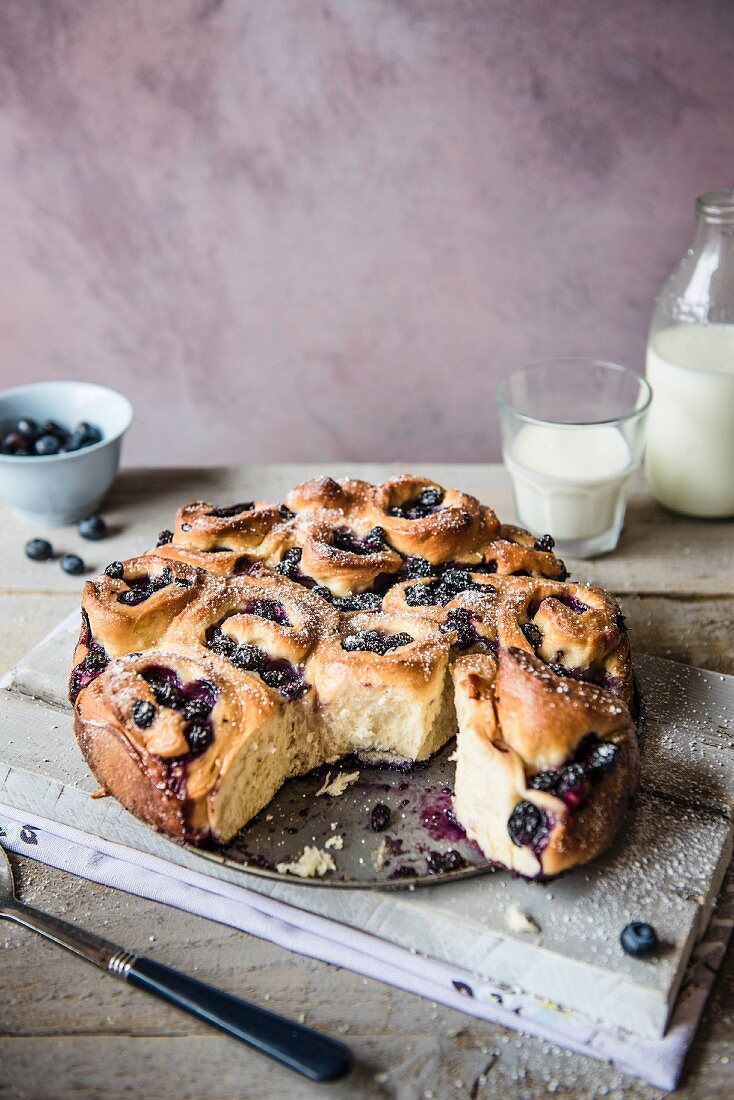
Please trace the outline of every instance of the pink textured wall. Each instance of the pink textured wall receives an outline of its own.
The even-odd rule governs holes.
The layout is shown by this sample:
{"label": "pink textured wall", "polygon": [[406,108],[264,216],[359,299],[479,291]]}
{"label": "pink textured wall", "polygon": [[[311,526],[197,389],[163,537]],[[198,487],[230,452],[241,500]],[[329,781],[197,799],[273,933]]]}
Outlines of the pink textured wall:
{"label": "pink textured wall", "polygon": [[640,366],[653,294],[687,243],[696,192],[733,183],[734,5],[728,2],[581,0],[114,0],[5,0],[0,9],[0,384],[74,376],[109,382],[130,394],[138,412],[127,461],[176,462],[361,459],[488,460],[498,455],[493,386],[500,375],[525,360],[551,354],[591,353]]}

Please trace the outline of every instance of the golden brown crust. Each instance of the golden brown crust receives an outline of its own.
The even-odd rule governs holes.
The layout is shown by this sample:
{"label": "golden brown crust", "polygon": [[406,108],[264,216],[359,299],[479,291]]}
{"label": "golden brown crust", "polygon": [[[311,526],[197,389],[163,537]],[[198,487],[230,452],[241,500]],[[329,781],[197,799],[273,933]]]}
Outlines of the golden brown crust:
{"label": "golden brown crust", "polygon": [[[203,839],[216,833],[216,808],[212,806],[219,785],[242,748],[254,740],[260,727],[284,705],[278,694],[251,672],[241,671],[222,658],[205,650],[181,648],[173,652],[156,650],[117,659],[78,696],[75,709],[75,731],[82,751],[97,778],[125,807],[155,827],[179,839]],[[183,707],[163,704],[146,676],[174,679],[174,691],[184,693],[193,687],[192,698],[204,697],[205,713],[191,714]],[[153,719],[142,724],[135,717],[140,704],[147,704],[155,713]],[[193,741],[191,729],[198,724],[199,743]]]}
{"label": "golden brown crust", "polygon": [[[445,490],[429,479],[407,475],[401,475],[374,487],[371,499],[372,503],[371,514],[374,523],[385,529],[390,544],[403,554],[422,557],[434,563],[462,560],[480,545],[491,539],[499,531],[499,521],[491,509],[482,505],[473,497],[454,489]],[[441,496],[440,501],[430,513],[415,519],[398,514],[398,510],[417,498],[426,489],[436,490]]]}
{"label": "golden brown crust", "polygon": [[251,555],[232,550],[221,549],[206,550],[170,543],[148,551],[148,554],[174,561],[187,563],[212,574],[216,576],[236,576],[248,573],[256,560]]}
{"label": "golden brown crust", "polygon": [[[85,639],[83,631],[74,654],[74,666],[88,654],[90,640],[95,639],[111,657],[156,645],[164,636],[173,621],[191,601],[197,599],[208,580],[206,574],[184,562],[168,562],[151,553],[115,565],[123,565],[123,575],[119,577],[105,574],[84,583],[82,608],[86,615],[91,634],[91,639]],[[145,598],[137,602],[148,580],[158,587]]]}
{"label": "golden brown crust", "polygon": [[[370,589],[379,578],[388,578],[397,574],[403,566],[403,557],[385,544],[374,552],[356,552],[348,548],[349,544],[344,537],[344,533],[358,544],[359,534],[352,535],[349,528],[334,528],[325,523],[311,523],[301,525],[299,542],[302,549],[300,567],[302,572],[330,590],[338,597]],[[339,544],[340,535],[344,541]]]}
{"label": "golden brown crust", "polygon": [[[600,587],[570,583],[548,537],[538,540],[520,528],[501,525],[492,511],[467,494],[406,475],[375,486],[355,479],[314,478],[290,491],[284,505],[250,502],[222,509],[200,501],[179,510],[173,542],[122,564],[84,587],[81,630],[70,685],[77,738],[94,775],[135,815],[177,839],[227,838],[265,804],[285,778],[350,751],[411,760],[427,758],[459,728],[456,815],[489,856],[527,876],[554,874],[592,858],[611,844],[636,786],[639,763],[635,730],[628,708],[632,693],[632,659],[618,603]],[[455,712],[447,688],[453,680]]]}
{"label": "golden brown crust", "polygon": [[[500,650],[498,664],[486,655],[471,655],[457,659],[453,671],[460,730],[456,787],[456,810],[471,836],[500,863],[527,876],[551,876],[596,857],[611,844],[620,827],[639,779],[639,758],[635,727],[625,705],[600,688],[559,678],[536,657],[520,649]],[[540,812],[538,836],[521,844],[511,828],[511,815],[527,806]]]}
{"label": "golden brown crust", "polygon": [[[318,697],[327,702],[337,690],[355,690],[359,685],[370,686],[378,682],[382,688],[398,687],[418,696],[434,676],[437,664],[449,657],[450,641],[431,621],[381,612],[371,613],[357,613],[342,615],[338,633],[323,640],[314,657],[311,669]],[[349,649],[350,641],[367,632],[376,632],[384,638],[403,637],[408,640],[382,654],[361,648]]]}
{"label": "golden brown crust", "polygon": [[255,560],[277,560],[282,544],[287,541],[288,521],[284,519],[279,507],[265,502],[245,502],[220,508],[208,502],[197,501],[182,507],[176,516],[173,540],[175,544],[206,551],[224,549],[251,556]]}

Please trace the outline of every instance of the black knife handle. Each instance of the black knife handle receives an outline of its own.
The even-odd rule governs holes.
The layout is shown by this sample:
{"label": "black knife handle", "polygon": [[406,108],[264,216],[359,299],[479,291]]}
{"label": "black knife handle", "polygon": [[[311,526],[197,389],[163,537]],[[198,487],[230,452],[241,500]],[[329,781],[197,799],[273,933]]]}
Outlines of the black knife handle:
{"label": "black knife handle", "polygon": [[353,1059],[350,1049],[343,1043],[235,997],[148,958],[140,957],[134,960],[126,974],[128,982],[173,1004],[194,1016],[207,1022],[310,1079],[318,1081],[334,1081],[346,1075],[352,1067]]}

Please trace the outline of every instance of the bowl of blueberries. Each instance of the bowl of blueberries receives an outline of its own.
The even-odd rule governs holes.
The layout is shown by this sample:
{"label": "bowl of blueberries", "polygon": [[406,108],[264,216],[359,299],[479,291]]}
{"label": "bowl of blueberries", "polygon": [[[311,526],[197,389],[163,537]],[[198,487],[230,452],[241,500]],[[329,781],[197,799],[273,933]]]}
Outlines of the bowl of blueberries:
{"label": "bowl of blueberries", "polygon": [[87,382],[62,381],[27,384],[0,392],[0,497],[28,519],[44,525],[57,525],[71,523],[92,514],[115,478],[119,464],[122,439],[133,419],[132,405],[122,394],[103,386]]}

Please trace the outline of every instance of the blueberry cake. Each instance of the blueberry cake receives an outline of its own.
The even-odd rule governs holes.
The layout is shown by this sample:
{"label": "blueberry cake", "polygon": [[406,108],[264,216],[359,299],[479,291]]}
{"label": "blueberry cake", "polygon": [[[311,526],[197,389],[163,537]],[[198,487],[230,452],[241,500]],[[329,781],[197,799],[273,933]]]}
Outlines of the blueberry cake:
{"label": "blueberry cake", "polygon": [[595,857],[612,842],[636,787],[639,767],[635,724],[631,717],[632,673],[625,623],[615,600],[598,587],[571,582],[550,538],[505,525],[473,496],[406,474],[376,486],[360,480],[315,478],[293,489],[282,504],[251,500],[221,507],[198,501],[179,509],[173,530],[161,531],[156,547],[141,557],[113,563],[83,590],[81,630],[70,679],[76,735],[86,760],[100,783],[134,814],[177,840],[225,843],[268,803],[286,779],[347,755],[403,765],[427,759],[456,735],[455,815],[489,858],[527,877],[549,876]]}

